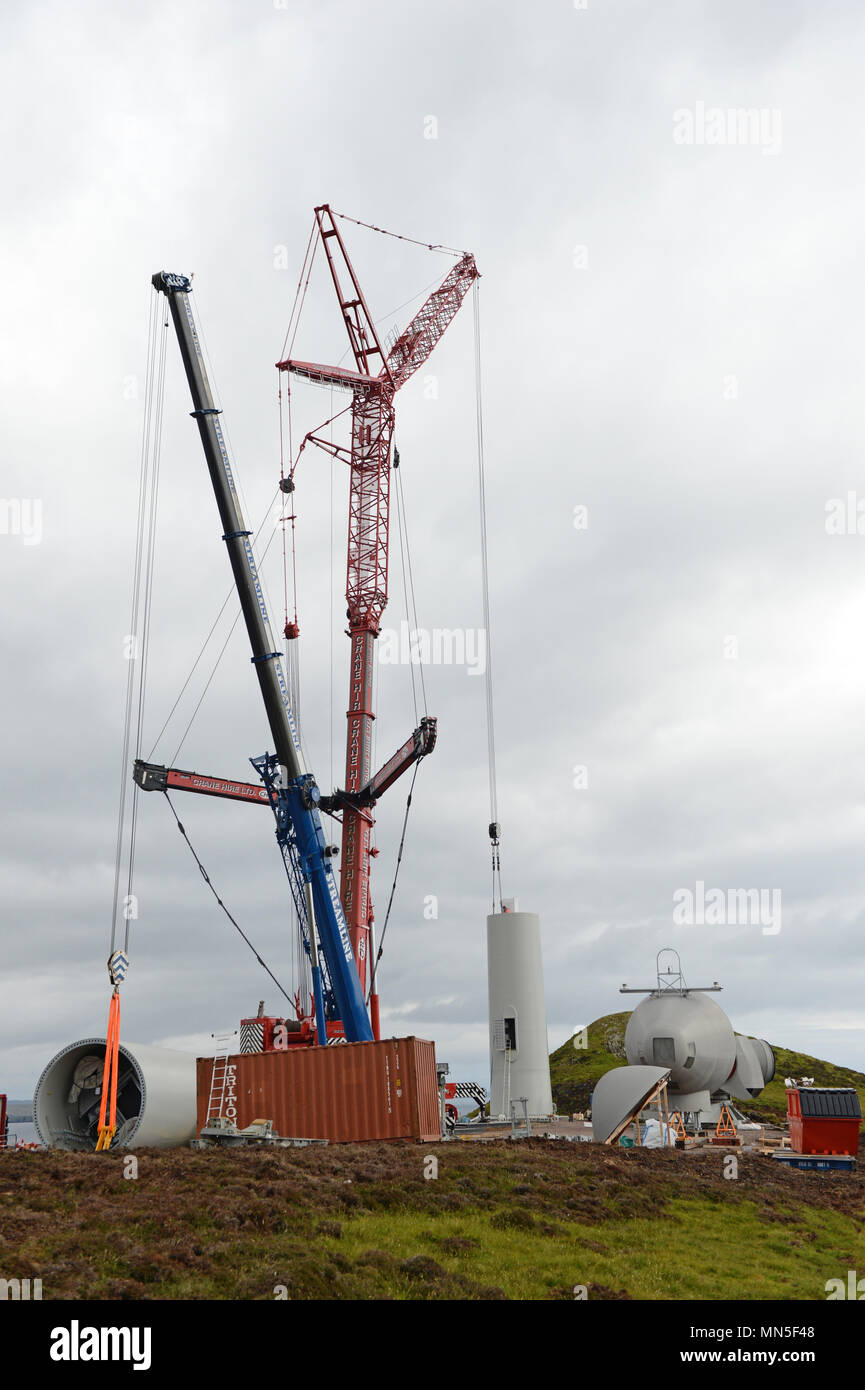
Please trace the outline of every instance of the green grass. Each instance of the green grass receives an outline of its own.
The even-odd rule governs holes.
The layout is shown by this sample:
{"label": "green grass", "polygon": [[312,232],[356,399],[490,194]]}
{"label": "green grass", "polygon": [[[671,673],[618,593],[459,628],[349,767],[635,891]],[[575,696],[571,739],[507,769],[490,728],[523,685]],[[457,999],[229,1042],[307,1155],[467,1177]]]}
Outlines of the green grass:
{"label": "green grass", "polygon": [[626,1011],[599,1018],[587,1026],[587,1048],[576,1048],[571,1037],[550,1055],[550,1069],[553,1097],[559,1113],[570,1113],[588,1108],[590,1094],[600,1077],[611,1068],[628,1064],[626,1058],[612,1054],[608,1046],[609,1040],[620,1040],[623,1046],[624,1033],[630,1013]]}
{"label": "green grass", "polygon": [[[346,1221],[340,1239],[326,1241],[327,1248],[354,1262],[372,1249],[391,1257],[382,1286],[395,1299],[417,1296],[417,1279],[405,1274],[405,1261],[425,1257],[426,1283],[436,1285],[445,1276],[458,1276],[484,1286],[499,1287],[508,1299],[539,1300],[574,1296],[574,1285],[622,1293],[641,1300],[816,1299],[825,1297],[825,1281],[865,1264],[865,1239],[848,1216],[806,1209],[781,1228],[760,1220],[760,1207],[753,1203],[728,1204],[673,1199],[662,1219],[612,1220],[592,1227],[562,1226],[553,1231],[495,1228],[486,1214],[463,1215],[443,1214],[434,1221],[419,1213],[371,1214]],[[453,1247],[466,1242],[464,1252]]]}
{"label": "green grass", "polygon": [[[139,1150],[137,1179],[125,1179],[123,1154],[0,1153],[0,1277],[42,1279],[44,1299],[271,1300],[280,1286],[290,1300],[573,1300],[575,1285],[586,1285],[590,1299],[822,1299],[827,1281],[865,1267],[865,1176],[793,1171],[760,1154],[739,1154],[736,1180],[725,1178],[727,1164],[721,1151],[632,1150],[533,1138],[476,1143],[339,1145],[295,1150]],[[429,1157],[437,1158],[438,1177],[428,1178]]]}

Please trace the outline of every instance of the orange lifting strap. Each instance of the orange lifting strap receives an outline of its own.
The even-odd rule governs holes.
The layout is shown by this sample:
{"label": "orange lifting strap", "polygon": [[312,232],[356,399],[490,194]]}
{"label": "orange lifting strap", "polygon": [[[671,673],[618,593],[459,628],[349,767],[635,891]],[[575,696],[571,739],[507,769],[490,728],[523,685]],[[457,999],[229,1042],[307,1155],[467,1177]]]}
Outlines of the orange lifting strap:
{"label": "orange lifting strap", "polygon": [[99,1119],[99,1134],[96,1146],[96,1152],[108,1150],[116,1132],[116,1109],[118,1077],[120,1004],[119,991],[115,988],[110,1001],[106,1043],[106,1050],[102,1084],[102,1092]]}

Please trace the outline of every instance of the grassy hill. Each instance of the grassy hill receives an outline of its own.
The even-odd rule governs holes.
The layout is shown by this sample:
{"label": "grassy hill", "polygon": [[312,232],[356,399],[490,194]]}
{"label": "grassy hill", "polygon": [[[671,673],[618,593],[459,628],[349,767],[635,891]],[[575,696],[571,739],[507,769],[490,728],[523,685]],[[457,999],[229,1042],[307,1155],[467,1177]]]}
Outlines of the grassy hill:
{"label": "grassy hill", "polygon": [[[124,1299],[569,1300],[581,1284],[591,1299],[824,1300],[827,1279],[865,1266],[865,1176],[793,1172],[758,1154],[743,1155],[736,1182],[727,1181],[718,1151],[635,1150],[536,1139],[427,1145],[378,1144],[270,1151],[139,1150],[136,1172],[126,1177],[124,1153],[0,1152],[0,1270],[43,1281],[43,1299]],[[584,1108],[600,1075],[625,1062],[623,1042],[628,1013],[598,1018],[588,1029],[586,1049],[565,1042],[550,1058],[554,1094],[561,1112]],[[784,1113],[784,1074],[811,1075],[823,1085],[856,1084],[865,1100],[865,1076],[778,1048],[779,1076],[750,1111]]]}
{"label": "grassy hill", "polygon": [[127,1155],[48,1152],[0,1152],[0,1273],[42,1281],[42,1299],[425,1300],[574,1300],[574,1285],[584,1285],[590,1299],[782,1299],[825,1300],[826,1279],[865,1268],[865,1176],[791,1172],[761,1155],[743,1156],[736,1181],[726,1181],[721,1153],[613,1148],[532,1138],[428,1145],[376,1144],[271,1151],[174,1149],[136,1151],[137,1177],[127,1172]]}
{"label": "grassy hill", "polygon": [[[794,1171],[756,1153],[741,1154],[736,1181],[728,1181],[721,1153],[708,1147],[690,1151],[631,1149],[533,1139],[326,1146],[292,1150],[138,1150],[133,1173],[125,1153],[0,1152],[0,1275],[42,1280],[42,1299],[179,1300],[568,1300],[581,1285],[592,1299],[689,1300],[826,1300],[826,1280],[865,1268],[865,1175]],[[550,1058],[554,1093],[561,1111],[582,1109],[602,1072],[624,1063],[623,1040],[627,1012],[595,1020],[582,1050],[569,1039]],[[783,1076],[807,1074],[826,1085],[855,1084],[865,1100],[865,1075],[778,1048],[779,1077],[750,1110],[784,1111]]]}
{"label": "grassy hill", "polygon": [[574,1040],[570,1038],[550,1056],[551,1082],[554,1102],[559,1113],[564,1114],[588,1109],[590,1095],[600,1077],[611,1068],[628,1064],[624,1051],[624,1034],[630,1011],[603,1016],[588,1026],[587,1049],[574,1048]]}
{"label": "grassy hill", "polygon": [[[575,1048],[571,1037],[551,1054],[550,1065],[553,1096],[559,1113],[570,1113],[587,1108],[591,1091],[605,1071],[628,1063],[624,1051],[624,1033],[631,1012],[626,1011],[601,1017],[588,1027],[588,1048]],[[816,1085],[831,1087],[854,1086],[857,1090],[865,1114],[865,1074],[778,1046],[772,1043],[776,1061],[776,1075],[757,1099],[749,1102],[736,1101],[738,1108],[753,1119],[770,1122],[786,1116],[785,1076],[812,1076]]]}

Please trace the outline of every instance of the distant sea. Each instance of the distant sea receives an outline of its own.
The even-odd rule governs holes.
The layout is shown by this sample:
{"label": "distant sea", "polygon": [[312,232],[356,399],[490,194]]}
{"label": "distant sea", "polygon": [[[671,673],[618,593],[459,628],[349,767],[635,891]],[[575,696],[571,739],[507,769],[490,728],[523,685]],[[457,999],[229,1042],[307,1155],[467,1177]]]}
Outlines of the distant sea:
{"label": "distant sea", "polygon": [[8,1135],[10,1147],[14,1146],[15,1138],[23,1142],[39,1142],[39,1137],[32,1121],[10,1121],[8,1123]]}

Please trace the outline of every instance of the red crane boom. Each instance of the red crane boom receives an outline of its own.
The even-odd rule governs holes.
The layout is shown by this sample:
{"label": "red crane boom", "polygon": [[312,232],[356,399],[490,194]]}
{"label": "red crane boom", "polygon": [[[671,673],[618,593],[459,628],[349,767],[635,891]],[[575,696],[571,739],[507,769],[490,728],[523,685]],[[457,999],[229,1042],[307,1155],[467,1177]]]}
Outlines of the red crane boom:
{"label": "red crane boom", "polygon": [[[373,646],[388,597],[388,562],[391,451],[395,393],[426,360],[456,314],[478,273],[472,254],[465,254],[453,265],[440,286],[429,297],[386,356],[329,204],[315,208],[315,217],[355,362],[355,371],[292,359],[277,363],[278,369],[325,384],[353,391],[350,460],[350,490],[346,592],[351,647],[345,791],[356,797],[370,780],[373,709]],[[344,808],[340,892],[362,986],[366,990],[373,914],[369,890],[372,817],[348,806]],[[378,1037],[377,1001],[372,997],[373,1027]],[[329,452],[344,458],[347,451],[329,446]],[[308,441],[328,445],[309,434]]]}

